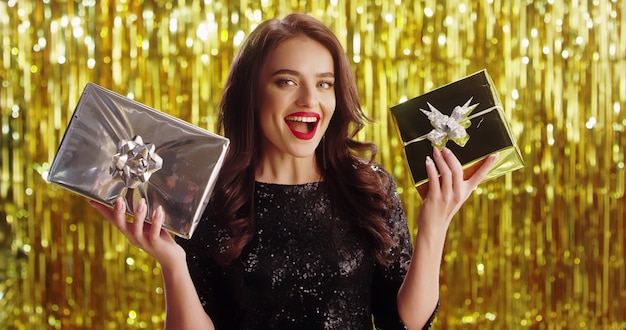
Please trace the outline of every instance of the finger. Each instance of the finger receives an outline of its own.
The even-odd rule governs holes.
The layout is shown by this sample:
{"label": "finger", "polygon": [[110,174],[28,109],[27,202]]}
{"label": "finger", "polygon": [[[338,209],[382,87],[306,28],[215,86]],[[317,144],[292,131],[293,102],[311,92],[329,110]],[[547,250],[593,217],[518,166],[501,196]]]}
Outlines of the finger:
{"label": "finger", "polygon": [[467,181],[470,185],[474,187],[478,185],[485,177],[491,169],[495,163],[498,157],[498,154],[493,154],[484,159],[482,163],[479,167],[472,175]]}
{"label": "finger", "polygon": [[161,205],[160,204],[154,212],[153,211],[152,219],[152,223],[150,229],[150,233],[149,233],[151,240],[156,240],[160,236],[164,218],[163,210]]}
{"label": "finger", "polygon": [[431,157],[427,155],[425,162],[426,171],[429,179],[428,183],[419,186],[421,187],[426,186],[427,191],[424,188],[424,193],[420,193],[423,199],[429,197],[433,197],[439,194],[440,190],[439,175],[436,167]]}
{"label": "finger", "polygon": [[105,217],[118,228],[123,229],[126,223],[126,203],[122,197],[118,197],[115,201],[113,205],[113,209],[106,212]]}
{"label": "finger", "polygon": [[451,192],[452,181],[451,176],[451,171],[449,166],[443,156],[441,150],[435,147],[433,150],[433,154],[434,160],[440,175],[440,188],[442,192]]}
{"label": "finger", "polygon": [[136,237],[140,237],[143,232],[144,225],[145,219],[147,212],[147,207],[145,199],[141,198],[135,209],[134,214],[132,226],[132,232]]}
{"label": "finger", "polygon": [[442,154],[445,160],[448,167],[451,171],[452,178],[452,183],[454,187],[459,188],[462,186],[463,180],[463,169],[461,164],[455,155],[449,149],[444,147],[442,151]]}

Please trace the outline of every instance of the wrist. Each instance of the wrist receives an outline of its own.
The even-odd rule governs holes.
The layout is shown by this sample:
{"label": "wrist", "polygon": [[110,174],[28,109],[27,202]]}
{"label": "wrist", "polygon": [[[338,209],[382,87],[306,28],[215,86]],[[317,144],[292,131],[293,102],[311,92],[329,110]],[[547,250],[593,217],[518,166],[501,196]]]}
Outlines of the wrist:
{"label": "wrist", "polygon": [[422,230],[419,229],[415,238],[415,245],[421,248],[437,250],[442,250],[445,244],[446,238],[446,231],[442,232]]}
{"label": "wrist", "polygon": [[161,268],[163,273],[168,272],[174,274],[178,272],[182,269],[187,270],[186,256],[186,252],[181,248],[177,252],[171,255],[167,258],[163,260],[159,261]]}

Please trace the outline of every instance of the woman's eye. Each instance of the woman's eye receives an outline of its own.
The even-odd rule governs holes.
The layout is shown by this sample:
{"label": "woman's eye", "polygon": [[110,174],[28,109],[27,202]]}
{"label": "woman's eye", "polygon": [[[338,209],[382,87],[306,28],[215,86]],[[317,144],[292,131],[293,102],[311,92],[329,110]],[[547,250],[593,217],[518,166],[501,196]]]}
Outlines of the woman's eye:
{"label": "woman's eye", "polygon": [[296,83],[292,80],[288,79],[280,79],[276,81],[276,84],[280,86],[294,86],[295,84]]}
{"label": "woman's eye", "polygon": [[319,87],[323,88],[324,89],[329,89],[333,87],[334,86],[334,82],[328,81],[323,81],[319,83]]}

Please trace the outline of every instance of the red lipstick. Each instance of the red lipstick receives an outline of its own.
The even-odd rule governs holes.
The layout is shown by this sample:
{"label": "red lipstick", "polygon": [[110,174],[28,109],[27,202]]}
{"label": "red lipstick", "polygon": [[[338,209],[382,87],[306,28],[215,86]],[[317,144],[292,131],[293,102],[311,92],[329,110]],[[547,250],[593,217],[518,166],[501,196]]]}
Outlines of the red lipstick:
{"label": "red lipstick", "polygon": [[315,135],[317,129],[320,116],[314,112],[295,112],[284,118],[286,123],[292,133],[296,138],[304,140],[308,140],[312,139]]}

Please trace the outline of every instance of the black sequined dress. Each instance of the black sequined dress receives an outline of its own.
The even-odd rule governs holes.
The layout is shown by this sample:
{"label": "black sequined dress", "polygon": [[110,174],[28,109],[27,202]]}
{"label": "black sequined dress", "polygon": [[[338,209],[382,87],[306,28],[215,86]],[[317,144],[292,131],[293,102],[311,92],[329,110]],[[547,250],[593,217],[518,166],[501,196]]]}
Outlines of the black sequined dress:
{"label": "black sequined dress", "polygon": [[352,225],[332,214],[325,182],[294,185],[282,185],[256,182],[256,235],[234,262],[225,269],[219,267],[212,258],[210,251],[215,251],[217,244],[228,236],[227,232],[216,225],[214,219],[204,216],[191,240],[177,239],[178,243],[186,250],[188,267],[203,306],[218,330],[229,329],[372,329],[373,322],[377,329],[404,329],[397,312],[396,297],[411,258],[411,241],[400,199],[395,195],[389,225],[398,245],[392,252],[399,258],[387,268],[377,264],[367,249],[365,240]]}

